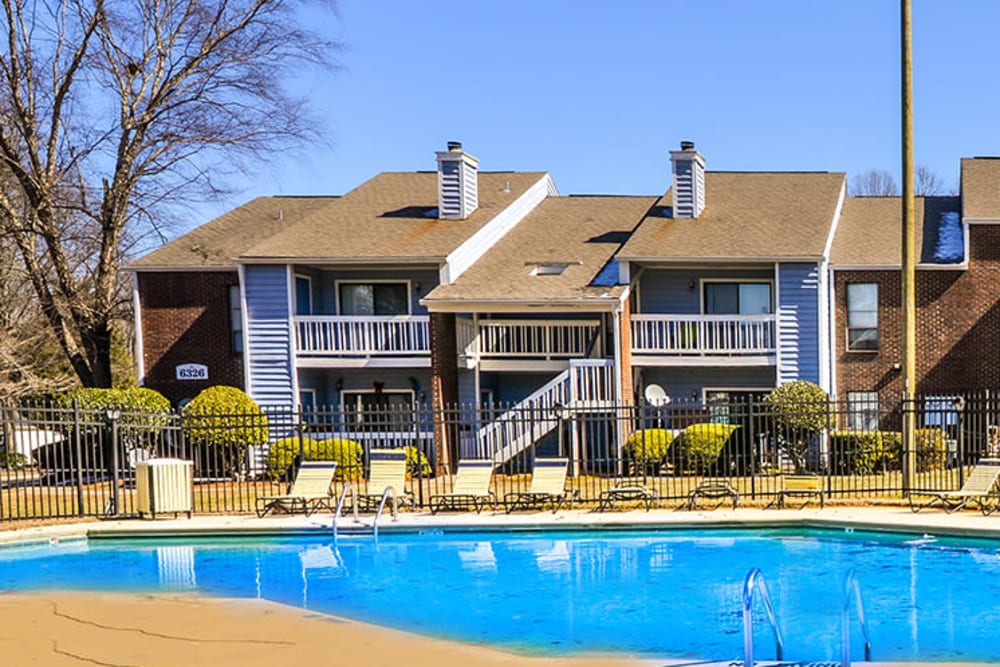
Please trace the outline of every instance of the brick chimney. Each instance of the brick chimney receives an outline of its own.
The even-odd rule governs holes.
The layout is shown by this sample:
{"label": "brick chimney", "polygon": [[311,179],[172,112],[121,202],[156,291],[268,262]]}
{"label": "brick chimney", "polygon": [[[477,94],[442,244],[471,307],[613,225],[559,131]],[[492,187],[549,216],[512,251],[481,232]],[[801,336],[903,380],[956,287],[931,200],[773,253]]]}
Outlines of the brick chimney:
{"label": "brick chimney", "polygon": [[704,180],[705,159],[696,149],[693,141],[682,141],[680,151],[670,151],[672,165],[673,185],[673,218],[697,219],[705,207]]}
{"label": "brick chimney", "polygon": [[440,219],[466,219],[478,206],[478,159],[464,152],[461,143],[449,140],[446,151],[436,153],[438,165],[438,206]]}

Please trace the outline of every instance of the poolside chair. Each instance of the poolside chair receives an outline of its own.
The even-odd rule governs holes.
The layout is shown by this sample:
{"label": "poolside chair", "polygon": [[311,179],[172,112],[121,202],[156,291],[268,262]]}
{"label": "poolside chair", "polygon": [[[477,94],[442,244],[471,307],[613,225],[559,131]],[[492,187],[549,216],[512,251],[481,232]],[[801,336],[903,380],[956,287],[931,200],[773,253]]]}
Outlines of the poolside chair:
{"label": "poolside chair", "polygon": [[505,494],[504,501],[507,506],[506,512],[510,513],[519,508],[525,509],[540,506],[546,503],[555,503],[554,513],[558,512],[563,502],[569,499],[572,505],[573,495],[565,490],[565,486],[568,469],[568,458],[555,458],[551,459],[535,459],[531,482],[528,491]]}
{"label": "poolside chair", "polygon": [[391,488],[390,497],[394,504],[414,505],[412,494],[405,489],[407,464],[405,449],[372,449],[369,453],[369,474],[365,493],[357,493],[357,500],[361,510],[371,510],[377,508],[386,490]]}
{"label": "poolside chair", "polygon": [[779,491],[776,500],[777,508],[781,509],[785,507],[786,500],[790,497],[805,498],[805,502],[798,509],[804,508],[808,503],[810,498],[817,498],[821,508],[825,507],[825,494],[823,486],[823,478],[817,475],[807,474],[788,474],[782,476],[782,487]]}
{"label": "poolside chair", "polygon": [[[960,490],[936,492],[932,491],[911,492],[909,496],[910,507],[913,512],[918,512],[922,509],[939,505],[948,513],[961,509],[971,504],[977,505],[985,515],[996,510],[996,504],[988,501],[995,498],[991,492],[1000,474],[1000,459],[981,459],[975,466],[965,481]],[[928,497],[927,502],[920,503],[915,499],[920,496]]]}
{"label": "poolside chair", "polygon": [[641,478],[621,478],[616,482],[615,486],[600,493],[597,511],[603,511],[607,509],[612,509],[620,502],[636,501],[642,502],[647,512],[659,501],[659,495],[657,491],[645,485]]}
{"label": "poolside chair", "polygon": [[455,510],[465,507],[472,507],[479,514],[488,503],[495,508],[497,501],[496,495],[489,488],[492,477],[494,465],[492,460],[473,459],[460,461],[451,492],[434,495],[430,497],[430,507],[432,515],[442,510]]}
{"label": "poolside chair", "polygon": [[732,502],[732,508],[736,509],[740,499],[738,491],[725,479],[705,478],[689,494],[686,509],[693,510],[697,508],[697,504],[700,499],[705,499],[717,501],[710,509],[715,509],[728,500]]}
{"label": "poolside chair", "polygon": [[303,512],[307,516],[322,508],[333,510],[330,488],[337,465],[336,461],[303,461],[300,466],[287,494],[256,498],[256,512],[259,518],[273,510],[279,510],[290,513]]}

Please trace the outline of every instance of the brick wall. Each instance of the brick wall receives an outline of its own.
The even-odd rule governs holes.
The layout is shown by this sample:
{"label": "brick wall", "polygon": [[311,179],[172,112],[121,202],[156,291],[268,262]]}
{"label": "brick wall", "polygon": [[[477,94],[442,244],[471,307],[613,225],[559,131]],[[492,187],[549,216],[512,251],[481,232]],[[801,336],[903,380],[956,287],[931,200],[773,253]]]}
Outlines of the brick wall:
{"label": "brick wall", "polygon": [[[1000,339],[1000,226],[978,225],[971,227],[969,269],[965,271],[949,270],[918,270],[916,276],[917,310],[917,393],[929,394],[1000,388],[1000,355],[997,350]],[[838,394],[844,398],[848,391],[879,391],[883,396],[896,397],[902,392],[901,372],[892,366],[902,362],[900,339],[902,334],[901,273],[895,270],[879,271],[837,271],[834,280],[836,298],[834,339]],[[879,348],[877,352],[850,352],[846,350],[847,339],[846,284],[856,282],[873,282],[879,284]]]}
{"label": "brick wall", "polygon": [[445,410],[458,406],[458,381],[456,323],[455,315],[448,313],[430,313],[430,334],[432,385],[432,396],[435,419],[434,431],[436,454],[435,458],[438,475],[453,471],[458,460],[458,434],[453,425],[446,424],[441,418]]}
{"label": "brick wall", "polygon": [[[224,384],[243,389],[243,357],[232,351],[228,289],[239,284],[236,271],[143,273],[138,273],[146,386],[161,392],[173,402],[194,396],[205,387]],[[175,367],[187,363],[205,364],[208,368],[208,381],[177,381]]]}

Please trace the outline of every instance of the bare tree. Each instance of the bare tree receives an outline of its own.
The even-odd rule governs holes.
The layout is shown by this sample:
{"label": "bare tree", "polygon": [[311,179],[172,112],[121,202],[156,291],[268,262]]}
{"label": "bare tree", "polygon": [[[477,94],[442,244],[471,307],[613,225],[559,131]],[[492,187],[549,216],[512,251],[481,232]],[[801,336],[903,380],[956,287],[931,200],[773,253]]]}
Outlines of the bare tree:
{"label": "bare tree", "polygon": [[854,176],[851,183],[851,195],[856,196],[899,196],[899,189],[892,174],[885,170],[871,169],[864,173]]}
{"label": "bare tree", "polygon": [[245,164],[247,159],[313,136],[316,125],[307,115],[305,102],[288,89],[304,63],[329,65],[333,45],[302,26],[297,17],[305,0],[2,0],[3,38],[0,48],[0,185],[0,231],[15,244],[42,316],[83,386],[112,386],[111,351],[115,324],[122,305],[117,281],[124,250],[154,224],[166,206],[219,191],[218,178]]}
{"label": "bare tree", "polygon": [[914,191],[916,195],[925,196],[931,196],[944,194],[945,190],[943,179],[937,174],[924,165],[919,165],[915,168],[914,175]]}

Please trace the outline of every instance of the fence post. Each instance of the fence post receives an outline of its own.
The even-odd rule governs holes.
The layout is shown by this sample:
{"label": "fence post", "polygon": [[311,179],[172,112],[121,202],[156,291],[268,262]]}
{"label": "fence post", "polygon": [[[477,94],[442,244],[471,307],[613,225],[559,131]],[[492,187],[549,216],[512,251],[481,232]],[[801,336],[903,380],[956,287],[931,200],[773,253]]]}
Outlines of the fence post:
{"label": "fence post", "polygon": [[756,490],[757,468],[759,460],[757,449],[757,442],[755,429],[756,413],[756,407],[754,399],[754,395],[752,392],[748,395],[747,406],[748,438],[748,442],[750,453],[749,470],[750,474],[750,495],[752,499],[756,499]]}
{"label": "fence post", "polygon": [[74,444],[77,464],[76,467],[76,490],[78,510],[78,516],[84,516],[83,475],[83,458],[81,436],[81,429],[79,407],[78,399],[74,398],[72,403],[73,407],[73,422]]}
{"label": "fence post", "polygon": [[111,429],[112,465],[112,509],[114,515],[120,515],[120,507],[119,486],[120,480],[119,467],[120,463],[118,423],[121,413],[119,409],[106,409],[105,414],[110,425]]}

